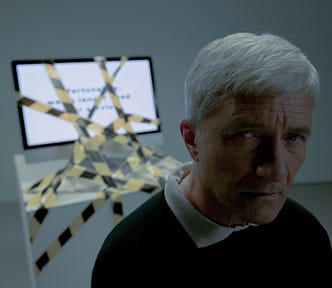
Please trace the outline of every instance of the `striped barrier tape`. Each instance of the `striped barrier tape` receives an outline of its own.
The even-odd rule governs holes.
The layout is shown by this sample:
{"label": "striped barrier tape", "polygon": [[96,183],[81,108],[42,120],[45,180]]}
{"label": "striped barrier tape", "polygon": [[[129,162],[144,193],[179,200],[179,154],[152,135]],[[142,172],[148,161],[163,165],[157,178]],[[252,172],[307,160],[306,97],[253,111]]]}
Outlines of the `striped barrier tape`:
{"label": "striped barrier tape", "polygon": [[[59,194],[64,193],[60,191],[61,184],[71,178],[84,178],[100,184],[100,190],[96,191],[96,197],[49,246],[34,263],[37,277],[44,267],[79,230],[110,196],[112,204],[112,213],[116,224],[123,218],[122,199],[123,193],[127,193],[140,191],[152,194],[162,189],[167,173],[176,168],[180,164],[177,160],[151,148],[139,143],[130,123],[137,122],[160,124],[159,119],[149,119],[136,115],[125,113],[112,85],[116,75],[124,64],[127,58],[122,56],[119,66],[113,74],[109,76],[106,69],[104,57],[94,57],[98,64],[105,83],[105,87],[97,98],[87,118],[82,118],[77,112],[52,63],[45,63],[44,65],[59,98],[65,107],[65,111],[61,111],[23,95],[19,95],[17,103],[72,123],[80,135],[78,139],[74,144],[73,154],[69,162],[65,167],[22,189],[22,193],[26,198],[25,204],[26,208],[38,206],[29,222],[30,240],[34,240],[50,209],[56,205]],[[91,117],[96,111],[101,100],[107,93],[109,94],[119,117],[105,127],[91,121]],[[126,134],[118,134],[117,130],[124,127]],[[92,137],[88,135],[88,130],[93,130],[97,134]]]}

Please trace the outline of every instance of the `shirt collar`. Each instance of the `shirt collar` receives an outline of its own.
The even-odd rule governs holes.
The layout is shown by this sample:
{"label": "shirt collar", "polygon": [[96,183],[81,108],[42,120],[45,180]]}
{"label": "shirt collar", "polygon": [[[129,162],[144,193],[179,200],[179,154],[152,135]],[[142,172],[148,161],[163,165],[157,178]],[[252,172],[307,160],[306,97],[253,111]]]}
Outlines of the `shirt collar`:
{"label": "shirt collar", "polygon": [[227,238],[231,233],[237,231],[247,228],[251,224],[231,227],[220,225],[207,218],[196,209],[187,199],[179,188],[178,182],[191,171],[191,163],[187,162],[172,174],[170,174],[167,178],[165,186],[165,197],[168,205],[178,220],[193,240],[198,248],[200,248],[212,245]]}

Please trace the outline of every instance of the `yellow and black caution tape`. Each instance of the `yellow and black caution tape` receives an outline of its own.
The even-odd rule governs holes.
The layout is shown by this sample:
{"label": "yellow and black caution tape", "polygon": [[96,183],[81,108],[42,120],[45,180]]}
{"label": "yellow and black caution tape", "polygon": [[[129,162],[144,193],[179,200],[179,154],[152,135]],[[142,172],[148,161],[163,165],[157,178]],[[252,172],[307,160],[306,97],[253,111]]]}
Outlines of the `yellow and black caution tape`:
{"label": "yellow and black caution tape", "polygon": [[[94,104],[91,109],[87,118],[90,119],[99,105],[101,100],[102,100],[106,91],[108,91],[105,85],[102,91],[98,97],[96,99]],[[107,76],[109,79],[109,83],[112,84],[117,74],[125,63],[127,59],[126,55],[120,58],[120,64],[110,78],[109,76],[108,76],[108,72],[106,78]],[[97,62],[98,56],[94,58]]]}
{"label": "yellow and black caution tape", "polygon": [[[50,245],[42,255],[35,261],[36,275],[38,275],[44,267],[77,232],[108,198],[111,197],[113,217],[116,224],[123,219],[122,194],[139,191],[152,194],[161,190],[164,184],[166,175],[169,171],[174,169],[180,164],[177,160],[151,148],[140,144],[131,126],[131,122],[135,122],[160,124],[159,119],[149,119],[136,115],[125,113],[112,85],[117,74],[128,58],[122,57],[119,66],[111,76],[108,75],[105,64],[105,57],[95,57],[104,80],[105,86],[95,102],[87,118],[82,118],[77,112],[68,93],[65,89],[55,68],[51,62],[44,64],[45,68],[57,94],[64,107],[65,111],[61,111],[23,95],[19,94],[18,105],[26,106],[69,122],[73,124],[79,134],[79,138],[74,144],[73,154],[68,164],[57,172],[51,173],[43,179],[24,188],[22,192],[26,198],[25,207],[37,207],[29,222],[29,227],[31,242],[35,238],[50,209],[56,204],[61,186],[67,180],[71,178],[84,178],[100,184],[100,190],[96,191],[95,198]],[[90,120],[107,91],[116,109],[118,117],[106,127],[100,125]],[[117,132],[122,127],[127,134],[118,134]],[[94,131],[97,135],[90,137],[88,130]]]}
{"label": "yellow and black caution tape", "polygon": [[100,207],[104,203],[104,199],[96,199],[89,203],[88,205],[72,222],[49,246],[46,251],[42,253],[42,254],[35,262],[35,275],[38,276],[42,270],[55,256],[61,249],[83,226],[88,220]]}
{"label": "yellow and black caution tape", "polygon": [[[127,179],[121,183],[123,184],[118,190],[110,187],[96,193],[96,197],[71,223],[48,247],[35,262],[35,272],[37,277],[41,271],[46,265],[61,249],[83,226],[92,215],[95,214],[102,205],[110,196],[111,198],[114,226],[123,219],[123,206],[121,197],[124,193],[141,192],[145,192],[149,194],[153,194],[156,193],[162,189],[163,182],[148,183],[139,179]],[[169,161],[172,158],[168,158],[167,160]],[[174,162],[173,165],[177,162]]]}

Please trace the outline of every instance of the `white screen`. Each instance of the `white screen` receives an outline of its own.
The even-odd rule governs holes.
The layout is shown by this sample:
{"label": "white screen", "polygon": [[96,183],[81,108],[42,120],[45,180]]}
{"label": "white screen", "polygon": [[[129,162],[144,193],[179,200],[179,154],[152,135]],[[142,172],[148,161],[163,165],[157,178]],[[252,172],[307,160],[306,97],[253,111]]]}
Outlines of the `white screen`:
{"label": "white screen", "polygon": [[[158,115],[155,99],[152,69],[150,57],[143,58],[129,58],[121,68],[114,80],[113,86],[125,113],[135,114],[151,119],[156,119]],[[96,99],[100,94],[105,84],[97,63],[92,60],[74,61],[54,60],[54,66],[79,115],[86,118]],[[37,111],[29,107],[21,106],[21,124],[25,149],[71,142],[77,140],[78,134],[72,123],[60,119],[51,115]],[[53,107],[62,111],[66,111],[55,90],[42,63],[20,63],[16,61],[15,70],[17,79],[16,88],[22,95]],[[107,91],[91,120],[105,127],[112,122],[118,115]],[[159,128],[156,124],[138,123],[131,122],[132,127],[136,134],[154,132],[158,132]],[[109,59],[105,64],[110,77],[118,67],[120,60]],[[121,129],[116,132],[123,133]],[[92,131],[88,132],[93,135]]]}

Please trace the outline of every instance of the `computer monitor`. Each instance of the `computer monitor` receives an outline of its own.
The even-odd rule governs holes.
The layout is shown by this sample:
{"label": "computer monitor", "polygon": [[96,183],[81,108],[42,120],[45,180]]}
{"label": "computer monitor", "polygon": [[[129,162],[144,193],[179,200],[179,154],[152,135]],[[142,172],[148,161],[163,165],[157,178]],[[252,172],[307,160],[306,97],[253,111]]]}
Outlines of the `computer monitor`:
{"label": "computer monitor", "polygon": [[[12,68],[15,88],[18,93],[35,101],[41,102],[61,111],[65,111],[64,106],[57,93],[45,68],[44,63],[52,63],[57,72],[63,86],[68,93],[76,110],[81,117],[86,118],[91,110],[96,98],[100,95],[105,85],[104,79],[96,61],[92,58],[85,58],[81,59],[54,59],[32,60],[12,60]],[[72,145],[79,135],[73,124],[52,115],[35,110],[30,107],[18,105],[18,112],[21,130],[23,148],[25,156],[27,162],[49,161],[64,158],[69,158],[72,152]],[[124,64],[116,75],[112,85],[125,113],[134,114],[151,119],[159,118],[151,56],[143,57],[128,57]],[[132,127],[141,143],[153,147],[161,147],[163,143],[163,137],[160,125],[147,123],[137,123],[131,122]],[[105,127],[119,116],[107,91],[90,120]],[[110,76],[119,68],[121,57],[105,58],[107,71]],[[89,135],[93,136],[93,132],[89,131]],[[120,129],[118,133],[126,132]]]}

